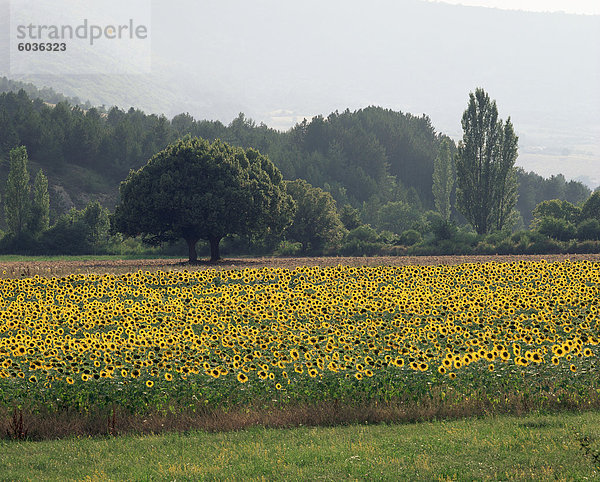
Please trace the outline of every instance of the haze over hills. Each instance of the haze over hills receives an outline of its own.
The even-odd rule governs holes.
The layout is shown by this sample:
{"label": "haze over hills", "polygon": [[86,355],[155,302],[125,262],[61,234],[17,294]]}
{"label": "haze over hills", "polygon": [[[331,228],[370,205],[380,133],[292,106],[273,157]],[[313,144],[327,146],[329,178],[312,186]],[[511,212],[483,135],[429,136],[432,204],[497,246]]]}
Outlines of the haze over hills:
{"label": "haze over hills", "polygon": [[[219,119],[228,124],[240,112],[272,127],[285,130],[305,118],[334,111],[377,105],[418,115],[427,113],[436,129],[458,140],[462,134],[460,119],[470,92],[480,85],[497,101],[501,118],[511,117],[520,138],[519,165],[545,176],[562,173],[596,188],[600,181],[600,16],[517,12],[407,0],[378,0],[368,3],[357,0],[306,1],[294,4],[272,0],[191,1],[152,2],[152,75],[77,75],[77,64],[68,66],[72,74],[56,76],[11,75],[6,62],[9,40],[2,40],[0,74],[18,80],[26,80],[99,105],[135,106],[147,112],[164,113],[170,117],[185,111],[200,119]],[[5,16],[1,31],[8,31]]]}

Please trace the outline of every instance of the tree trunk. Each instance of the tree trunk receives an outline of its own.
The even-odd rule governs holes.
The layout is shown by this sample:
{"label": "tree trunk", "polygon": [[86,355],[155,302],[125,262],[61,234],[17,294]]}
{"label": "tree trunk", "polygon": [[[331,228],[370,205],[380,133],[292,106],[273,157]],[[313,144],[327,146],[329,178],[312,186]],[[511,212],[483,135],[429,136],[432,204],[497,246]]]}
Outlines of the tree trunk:
{"label": "tree trunk", "polygon": [[194,239],[188,238],[186,241],[188,245],[189,261],[189,263],[196,263],[197,261],[197,257],[196,246],[198,239]]}
{"label": "tree trunk", "polygon": [[211,255],[211,260],[209,261],[214,262],[220,260],[219,247],[221,237],[212,237],[209,239]]}

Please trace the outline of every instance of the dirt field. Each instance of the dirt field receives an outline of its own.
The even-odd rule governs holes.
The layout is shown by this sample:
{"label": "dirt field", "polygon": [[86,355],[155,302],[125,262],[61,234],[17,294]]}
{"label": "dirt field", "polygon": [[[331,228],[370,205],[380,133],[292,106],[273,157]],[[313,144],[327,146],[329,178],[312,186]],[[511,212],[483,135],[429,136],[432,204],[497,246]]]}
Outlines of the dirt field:
{"label": "dirt field", "polygon": [[292,257],[229,258],[216,263],[202,262],[191,266],[182,259],[115,260],[67,261],[0,261],[0,277],[11,278],[19,278],[31,276],[64,276],[69,274],[104,273],[120,274],[140,270],[146,271],[165,270],[242,269],[246,268],[277,267],[292,269],[299,266],[332,266],[339,265],[362,266],[377,266],[386,265],[393,266],[416,265],[447,265],[474,262],[478,263],[495,262],[513,262],[521,260],[545,260],[549,262],[566,260],[587,260],[600,262],[600,254],[574,255],[510,255],[448,256],[398,257]]}

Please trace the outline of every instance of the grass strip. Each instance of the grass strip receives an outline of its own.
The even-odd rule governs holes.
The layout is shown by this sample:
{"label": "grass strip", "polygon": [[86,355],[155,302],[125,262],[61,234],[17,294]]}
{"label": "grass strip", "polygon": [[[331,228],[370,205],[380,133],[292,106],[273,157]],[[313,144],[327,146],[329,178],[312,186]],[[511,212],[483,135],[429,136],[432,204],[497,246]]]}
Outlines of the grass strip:
{"label": "grass strip", "polygon": [[303,427],[292,429],[276,429],[254,428],[240,431],[215,433],[199,432],[177,434],[71,439],[38,442],[20,441],[0,441],[0,480],[268,480],[339,480],[343,479],[366,480],[590,480],[600,477],[600,413],[588,412],[581,414],[533,415],[525,417],[497,417],[392,425],[357,425],[334,427]]}

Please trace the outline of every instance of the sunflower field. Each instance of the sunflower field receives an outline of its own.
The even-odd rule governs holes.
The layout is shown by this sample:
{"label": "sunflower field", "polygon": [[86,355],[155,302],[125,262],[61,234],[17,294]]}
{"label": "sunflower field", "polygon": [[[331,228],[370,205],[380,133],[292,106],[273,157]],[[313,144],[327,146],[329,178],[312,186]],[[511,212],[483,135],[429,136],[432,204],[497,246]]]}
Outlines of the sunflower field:
{"label": "sunflower field", "polygon": [[138,272],[121,275],[78,274],[57,278],[0,279],[0,407],[77,413],[117,405],[132,413],[266,405],[282,406],[335,400],[343,403],[442,400],[454,392],[453,403],[468,397],[486,398],[488,406],[501,406],[517,393],[536,404],[552,398],[580,406],[599,398],[598,363],[600,336],[600,264],[588,261],[540,262],[521,261],[512,263],[470,263],[451,266],[264,268],[260,269]]}

